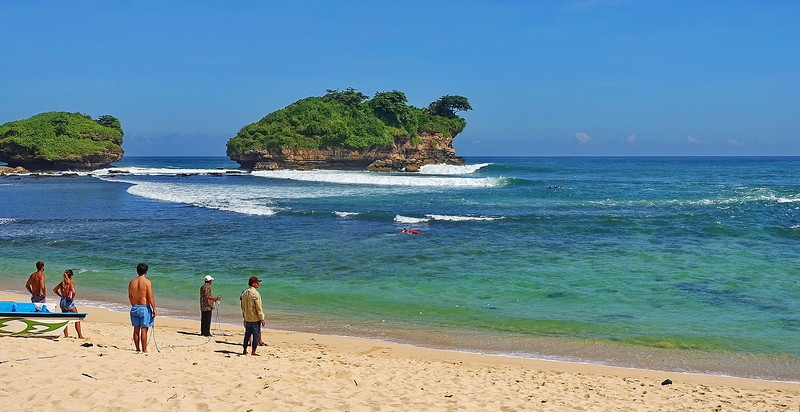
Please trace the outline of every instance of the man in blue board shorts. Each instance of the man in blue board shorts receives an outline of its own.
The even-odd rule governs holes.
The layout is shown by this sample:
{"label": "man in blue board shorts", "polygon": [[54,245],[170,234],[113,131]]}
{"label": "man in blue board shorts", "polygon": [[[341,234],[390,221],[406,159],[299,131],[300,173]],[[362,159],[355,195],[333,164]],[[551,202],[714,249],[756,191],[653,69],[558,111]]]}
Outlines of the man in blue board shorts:
{"label": "man in blue board shorts", "polygon": [[152,312],[149,305],[133,305],[130,311],[131,322],[133,327],[141,327],[148,328],[153,325],[153,317]]}
{"label": "man in blue board shorts", "polygon": [[133,330],[133,338],[135,346],[137,352],[147,353],[147,342],[148,330],[153,324],[156,313],[156,306],[153,294],[151,281],[146,278],[149,266],[145,263],[140,263],[137,267],[137,277],[130,281],[128,289],[129,300],[132,306],[130,313]]}

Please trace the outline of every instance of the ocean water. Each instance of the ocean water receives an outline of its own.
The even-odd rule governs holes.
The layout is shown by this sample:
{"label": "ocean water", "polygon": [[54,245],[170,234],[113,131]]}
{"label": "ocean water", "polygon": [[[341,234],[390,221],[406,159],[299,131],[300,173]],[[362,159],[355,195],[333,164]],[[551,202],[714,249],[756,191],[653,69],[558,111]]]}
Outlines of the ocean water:
{"label": "ocean water", "polygon": [[[205,275],[216,277],[212,290],[223,298],[216,316],[223,322],[239,324],[238,297],[252,275],[260,277],[269,327],[381,339],[456,350],[769,379],[800,380],[800,157],[741,158],[471,157],[466,166],[428,166],[418,174],[317,171],[244,172],[226,157],[127,157],[112,168],[89,173],[0,177],[0,289],[20,292],[37,259],[45,261],[48,288],[54,287],[66,267],[75,270],[79,304],[127,310],[126,286],[139,262],[147,262],[161,314],[199,319],[199,288]],[[420,230],[418,235],[400,234],[403,228]]]}

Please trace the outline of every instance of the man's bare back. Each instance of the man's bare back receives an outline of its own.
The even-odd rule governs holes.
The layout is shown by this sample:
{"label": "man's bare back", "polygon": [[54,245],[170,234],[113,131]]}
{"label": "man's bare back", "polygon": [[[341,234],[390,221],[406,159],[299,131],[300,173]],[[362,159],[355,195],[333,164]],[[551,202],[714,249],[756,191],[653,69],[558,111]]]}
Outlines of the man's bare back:
{"label": "man's bare back", "polygon": [[153,297],[152,284],[150,280],[146,278],[144,274],[138,276],[130,281],[128,289],[129,298],[131,305],[150,305],[155,316],[155,302]]}
{"label": "man's bare back", "polygon": [[26,287],[32,296],[36,294],[45,295],[46,289],[44,280],[45,280],[44,276],[42,272],[35,272],[30,275],[28,280],[26,284]]}
{"label": "man's bare back", "polygon": [[[32,301],[44,301],[46,294],[45,278],[44,273],[45,267],[44,262],[40,261],[36,263],[37,271],[31,274],[25,286],[31,295],[32,297]],[[41,296],[41,300],[37,299]]]}

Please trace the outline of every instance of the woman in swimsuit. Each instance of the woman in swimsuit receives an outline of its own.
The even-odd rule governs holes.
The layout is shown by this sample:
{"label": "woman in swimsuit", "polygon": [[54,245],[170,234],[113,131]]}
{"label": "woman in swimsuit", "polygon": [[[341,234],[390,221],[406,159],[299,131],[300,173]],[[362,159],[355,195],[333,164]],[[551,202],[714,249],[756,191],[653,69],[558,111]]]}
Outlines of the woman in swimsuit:
{"label": "woman in swimsuit", "polygon": [[[73,271],[71,269],[67,269],[63,274],[63,281],[54,287],[53,292],[60,297],[60,307],[63,312],[77,312],[77,309],[74,303],[74,299],[76,294],[76,289],[72,279],[74,275]],[[81,330],[80,321],[75,322],[75,326],[79,339],[84,339]],[[64,328],[65,337],[69,337],[67,328]]]}

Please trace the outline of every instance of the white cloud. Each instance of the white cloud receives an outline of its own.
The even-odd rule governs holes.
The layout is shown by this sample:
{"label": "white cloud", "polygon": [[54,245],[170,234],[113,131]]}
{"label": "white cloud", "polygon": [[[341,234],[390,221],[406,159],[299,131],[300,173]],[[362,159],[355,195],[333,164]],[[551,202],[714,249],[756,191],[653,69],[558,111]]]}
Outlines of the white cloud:
{"label": "white cloud", "polygon": [[698,144],[699,142],[699,140],[698,139],[691,136],[692,135],[687,135],[687,142],[691,144]]}
{"label": "white cloud", "polygon": [[741,144],[738,140],[734,139],[728,139],[728,144],[732,146],[740,146]]}
{"label": "white cloud", "polygon": [[575,137],[577,138],[580,143],[586,144],[591,142],[593,138],[586,133],[584,132],[578,132],[580,133],[576,133]]}
{"label": "white cloud", "polygon": [[626,141],[631,144],[636,144],[637,142],[637,138],[635,134],[630,134],[632,135],[627,136]]}

